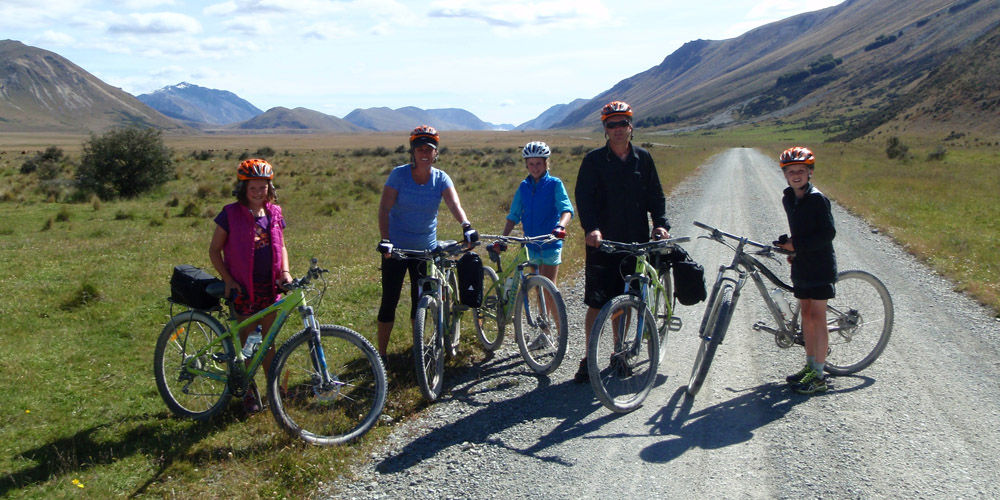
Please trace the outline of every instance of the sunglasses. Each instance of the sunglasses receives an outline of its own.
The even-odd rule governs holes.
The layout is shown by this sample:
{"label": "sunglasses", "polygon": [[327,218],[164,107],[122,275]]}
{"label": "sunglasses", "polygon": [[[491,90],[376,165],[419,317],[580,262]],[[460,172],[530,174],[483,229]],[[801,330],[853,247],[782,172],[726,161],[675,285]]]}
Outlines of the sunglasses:
{"label": "sunglasses", "polygon": [[606,122],[605,125],[605,129],[611,129],[623,127],[630,126],[630,122],[627,120],[620,120],[622,121]]}

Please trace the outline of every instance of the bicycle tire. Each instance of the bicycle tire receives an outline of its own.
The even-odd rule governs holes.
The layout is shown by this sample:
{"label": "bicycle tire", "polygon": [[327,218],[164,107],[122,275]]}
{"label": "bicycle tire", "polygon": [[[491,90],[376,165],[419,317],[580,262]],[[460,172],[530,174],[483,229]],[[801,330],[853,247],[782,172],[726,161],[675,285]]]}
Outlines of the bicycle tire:
{"label": "bicycle tire", "polygon": [[670,278],[669,271],[666,270],[658,275],[658,280],[663,288],[662,292],[656,286],[652,286],[653,294],[653,299],[650,304],[650,308],[656,322],[656,329],[658,333],[659,353],[659,359],[661,363],[665,357],[670,324],[674,309],[672,283]]}
{"label": "bicycle tire", "polygon": [[436,400],[442,392],[445,350],[442,339],[437,335],[440,303],[438,299],[430,295],[424,295],[420,300],[417,307],[413,333],[413,350],[417,382],[424,397],[431,401]]}
{"label": "bicycle tire", "polygon": [[446,356],[453,357],[457,355],[461,334],[460,323],[461,321],[460,316],[456,311],[455,305],[458,305],[457,295],[459,288],[457,278],[457,274],[452,269],[448,269],[447,274],[449,286],[442,290],[443,301],[445,308],[445,317],[450,321],[454,321],[445,336]]}
{"label": "bicycle tire", "polygon": [[[658,362],[658,336],[655,330],[655,320],[647,307],[638,299],[630,295],[619,295],[603,306],[596,318],[590,334],[587,356],[590,381],[596,396],[603,406],[616,413],[626,413],[634,410],[641,405],[655,382]],[[638,328],[640,314],[643,319],[642,332],[631,331]],[[635,345],[638,336],[640,345]]]}
{"label": "bicycle tire", "polygon": [[484,267],[484,294],[482,306],[473,310],[473,315],[477,336],[483,349],[492,353],[502,345],[506,327],[503,316],[503,304],[502,293],[496,272],[491,267]]}
{"label": "bicycle tire", "polygon": [[700,390],[704,382],[718,347],[721,343],[728,328],[732,315],[734,287],[730,284],[726,284],[721,289],[718,296],[711,309],[705,312],[710,315],[705,325],[705,333],[701,340],[686,391],[688,395],[695,396]]}
{"label": "bicycle tire", "polygon": [[[555,371],[560,365],[566,353],[568,338],[567,316],[565,304],[558,289],[547,277],[536,275],[527,278],[517,293],[514,314],[515,338],[522,356],[528,366],[538,374],[547,375]],[[543,302],[547,307],[540,307]]]}
{"label": "bicycle tire", "polygon": [[376,424],[383,409],[388,390],[384,368],[375,348],[361,335],[345,327],[334,325],[320,325],[319,330],[323,356],[332,383],[324,387],[322,372],[316,361],[315,338],[313,332],[305,329],[298,332],[282,345],[275,356],[267,381],[269,407],[278,424],[291,435],[317,445],[338,445],[352,441],[362,436]]}
{"label": "bicycle tire", "polygon": [[886,347],[891,334],[894,318],[894,308],[890,294],[881,280],[868,272],[857,270],[839,272],[836,287],[836,297],[827,301],[827,311],[828,325],[830,329],[828,353],[824,370],[834,375],[845,375],[855,373],[869,366],[879,357]]}
{"label": "bicycle tire", "polygon": [[[201,421],[208,420],[226,408],[232,395],[227,382],[235,352],[231,338],[224,338],[219,345],[223,352],[205,353],[198,356],[194,354],[225,334],[225,329],[214,317],[202,311],[193,309],[173,316],[166,324],[158,337],[154,353],[154,376],[158,392],[170,410],[176,415]],[[184,367],[185,362],[198,369],[210,371],[217,375],[219,379],[189,373]]]}

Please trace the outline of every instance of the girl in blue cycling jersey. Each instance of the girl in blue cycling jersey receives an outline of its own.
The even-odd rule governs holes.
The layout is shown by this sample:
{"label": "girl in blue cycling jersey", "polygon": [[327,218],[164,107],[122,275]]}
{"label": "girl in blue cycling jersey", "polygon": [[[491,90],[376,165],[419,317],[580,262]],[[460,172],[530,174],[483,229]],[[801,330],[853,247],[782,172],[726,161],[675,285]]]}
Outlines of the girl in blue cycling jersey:
{"label": "girl in blue cycling jersey", "polygon": [[[522,152],[529,174],[520,184],[514,196],[503,232],[504,236],[509,235],[516,225],[521,222],[525,237],[533,237],[550,233],[558,237],[559,241],[529,248],[532,263],[539,266],[539,273],[557,284],[558,267],[561,262],[561,253],[566,226],[574,215],[574,211],[563,182],[558,178],[550,175],[548,160],[551,155],[551,150],[544,142],[534,141],[525,145]],[[495,245],[496,250],[501,250],[501,245]]]}

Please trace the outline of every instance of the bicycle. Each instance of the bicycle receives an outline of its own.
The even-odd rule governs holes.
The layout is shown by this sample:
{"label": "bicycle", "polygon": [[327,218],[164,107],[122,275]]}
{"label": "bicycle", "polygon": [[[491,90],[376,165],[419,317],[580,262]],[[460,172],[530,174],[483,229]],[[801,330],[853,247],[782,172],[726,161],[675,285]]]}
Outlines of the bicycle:
{"label": "bicycle", "polygon": [[[224,318],[221,306],[206,310],[191,308],[176,315],[172,314],[174,301],[170,299],[172,315],[157,340],[154,357],[154,374],[158,391],[168,408],[176,415],[202,421],[209,419],[222,411],[233,396],[243,398],[285,322],[295,310],[301,315],[304,329],[294,334],[278,348],[267,378],[267,397],[271,412],[280,426],[293,436],[318,445],[342,444],[358,438],[374,426],[384,407],[387,389],[384,367],[374,347],[362,335],[342,326],[318,324],[312,306],[307,305],[306,290],[313,291],[312,279],[320,279],[327,270],[318,268],[315,257],[306,276],[282,285],[288,292],[282,299],[242,321],[238,321],[232,301],[225,297],[225,285],[220,281],[207,286],[206,293],[226,301],[229,316]],[[240,330],[273,312],[277,317],[251,357],[244,356],[239,336]],[[317,304],[323,299],[321,290]]]}
{"label": "bicycle", "polygon": [[[611,299],[601,308],[589,333],[587,356],[590,381],[598,400],[609,410],[619,413],[629,412],[641,405],[654,383],[660,361],[664,356],[668,332],[680,330],[682,323],[674,314],[674,301],[670,277],[666,269],[658,269],[648,261],[652,254],[669,255],[677,244],[689,241],[689,236],[639,243],[627,243],[602,240],[599,251],[624,254],[635,259],[634,271],[625,277],[625,287],[623,293]],[[600,360],[609,360],[608,365],[602,369]]]}
{"label": "bicycle", "polygon": [[568,331],[566,307],[561,295],[554,283],[548,278],[539,274],[536,266],[530,263],[529,245],[540,249],[541,245],[558,240],[553,234],[531,237],[521,237],[494,235],[481,235],[482,238],[494,241],[518,243],[521,247],[508,267],[504,272],[499,253],[489,246],[488,253],[490,260],[495,263],[497,270],[484,266],[484,290],[483,305],[473,311],[477,335],[484,349],[491,352],[499,348],[505,335],[507,323],[513,320],[516,341],[520,352],[527,365],[538,374],[547,375],[555,371],[560,365],[565,355],[568,341]]}
{"label": "bicycle", "polygon": [[[465,251],[463,245],[453,240],[438,241],[434,248],[426,250],[392,249],[390,254],[395,258],[420,260],[426,264],[426,274],[416,282],[420,293],[416,309],[413,332],[413,350],[418,384],[424,397],[432,402],[442,393],[445,354],[455,357],[460,339],[460,322],[462,313],[470,308],[458,302],[458,280],[455,268],[457,261],[452,258]],[[428,322],[433,330],[428,331]]]}
{"label": "bicycle", "polygon": [[[740,295],[748,277],[752,279],[777,327],[772,327],[760,320],[752,326],[754,331],[764,331],[772,334],[778,347],[785,349],[795,345],[804,346],[797,304],[792,308],[783,294],[793,290],[753,255],[769,258],[781,264],[774,254],[795,255],[782,249],[728,233],[696,221],[694,225],[711,233],[699,237],[719,242],[734,251],[734,258],[729,265],[720,265],[699,330],[701,341],[686,391],[691,396],[695,396],[702,386],[718,346],[722,343]],[[827,301],[827,319],[830,341],[824,370],[833,375],[845,375],[855,373],[871,365],[885,349],[893,327],[894,311],[891,296],[882,282],[872,274],[859,270],[849,270],[838,273],[836,285],[836,298]],[[770,294],[761,274],[776,287]],[[757,251],[747,251],[746,246],[755,247]],[[736,240],[735,246],[727,240]]]}

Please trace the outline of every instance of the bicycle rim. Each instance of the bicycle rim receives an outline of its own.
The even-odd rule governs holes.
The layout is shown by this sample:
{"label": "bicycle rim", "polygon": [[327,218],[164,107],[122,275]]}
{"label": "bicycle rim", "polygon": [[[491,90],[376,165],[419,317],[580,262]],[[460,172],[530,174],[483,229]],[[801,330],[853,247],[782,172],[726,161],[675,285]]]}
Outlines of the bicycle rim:
{"label": "bicycle rim", "polygon": [[869,273],[863,271],[851,270],[839,273],[836,285],[836,297],[827,301],[827,315],[829,332],[829,350],[826,360],[826,371],[836,375],[844,375],[854,373],[871,365],[881,354],[889,341],[894,319],[894,310],[890,294],[881,281]]}
{"label": "bicycle rim", "polygon": [[333,325],[321,325],[320,330],[320,344],[329,382],[325,383],[314,334],[308,330],[299,331],[281,347],[275,357],[268,380],[268,399],[272,413],[279,425],[292,435],[316,445],[337,445],[359,438],[375,425],[383,409],[387,392],[387,386],[384,368],[373,346],[359,334],[345,327]]}
{"label": "bicycle rim", "polygon": [[648,309],[634,297],[622,295],[614,298],[602,308],[596,319],[590,335],[587,359],[591,384],[599,401],[609,410],[619,413],[629,412],[640,406],[655,382],[658,362],[658,337],[655,328],[655,321]]}
{"label": "bicycle rim", "polygon": [[723,286],[711,309],[705,312],[710,315],[705,325],[705,334],[700,341],[698,351],[686,391],[688,395],[695,396],[700,390],[706,378],[717,349],[723,338],[728,327],[732,313],[732,298],[734,290],[732,285],[727,284]]}
{"label": "bicycle rim", "polygon": [[537,373],[545,375],[550,374],[558,368],[564,357],[567,345],[567,326],[566,309],[560,293],[549,279],[543,276],[532,276],[527,279],[517,294],[514,315],[514,320],[516,340],[523,358],[528,366]]}
{"label": "bicycle rim", "polygon": [[505,327],[502,315],[503,302],[500,296],[502,292],[499,286],[496,272],[491,267],[484,267],[484,294],[482,306],[473,310],[473,320],[475,325],[477,336],[483,349],[489,352],[495,351],[501,346],[505,333]]}
{"label": "bicycle rim", "polygon": [[436,334],[439,330],[438,321],[438,309],[440,305],[437,299],[426,294],[418,304],[414,326],[413,350],[416,367],[417,382],[425,398],[432,401],[437,399],[440,395],[443,383],[444,357],[445,356],[443,343]]}
{"label": "bicycle rim", "polygon": [[[222,328],[215,319],[201,311],[191,310],[176,315],[166,324],[157,341],[154,357],[154,375],[158,391],[168,408],[176,415],[197,420],[206,420],[222,411],[232,397],[227,383],[231,360],[235,354],[230,338],[216,344],[216,349],[198,353],[224,334]],[[211,372],[216,378],[193,374],[187,367],[201,371]]]}

